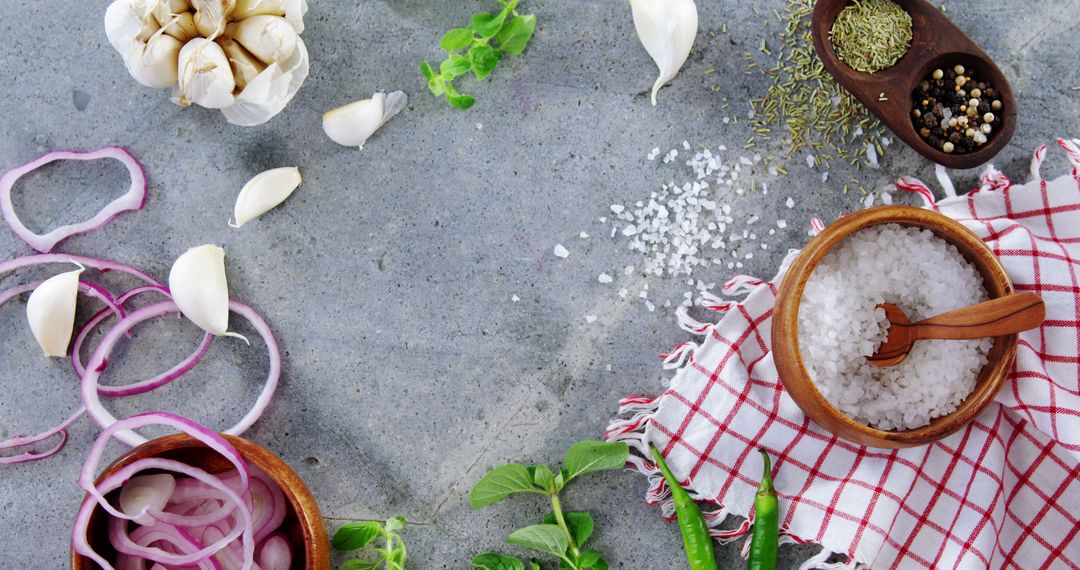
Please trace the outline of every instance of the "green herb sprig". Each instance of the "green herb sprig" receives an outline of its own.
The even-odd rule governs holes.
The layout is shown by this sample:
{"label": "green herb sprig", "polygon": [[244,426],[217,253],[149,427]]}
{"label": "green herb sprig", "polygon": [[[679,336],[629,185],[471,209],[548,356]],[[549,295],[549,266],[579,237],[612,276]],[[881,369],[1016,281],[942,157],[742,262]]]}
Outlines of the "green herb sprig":
{"label": "green herb sprig", "polygon": [[515,9],[521,0],[498,0],[503,9],[496,14],[485,12],[474,14],[468,27],[452,29],[441,38],[440,47],[448,53],[448,57],[439,66],[438,73],[426,60],[420,64],[420,69],[432,94],[438,97],[444,96],[452,106],[466,111],[475,104],[475,98],[457,91],[453,83],[455,79],[472,71],[477,79],[483,80],[493,71],[506,55],[516,56],[523,52],[534,34],[536,23],[536,15],[520,15]]}
{"label": "green herb sprig", "polygon": [[[489,471],[473,488],[470,494],[470,504],[475,510],[487,507],[515,494],[528,493],[548,496],[551,502],[553,512],[544,517],[542,524],[532,525],[513,532],[506,538],[509,544],[522,546],[559,559],[559,567],[574,570],[608,570],[608,564],[596,550],[583,548],[595,529],[593,519],[587,512],[563,512],[559,494],[570,481],[581,475],[596,472],[623,469],[629,456],[628,446],[624,443],[610,443],[598,441],[582,441],[571,446],[564,456],[563,467],[556,472],[544,465],[529,467],[519,464],[508,464]],[[525,570],[526,566],[520,559],[492,552],[477,555],[472,561],[473,567],[488,570]],[[529,560],[529,570],[542,570],[541,561],[534,558]]]}
{"label": "green herb sprig", "polygon": [[[339,570],[374,570],[381,568],[388,570],[404,570],[407,554],[404,542],[397,532],[406,526],[404,517],[396,516],[381,524],[375,521],[350,523],[339,528],[332,540],[332,545],[335,550],[344,551],[366,550],[363,558],[354,558],[346,561]],[[382,539],[382,546],[372,545],[372,541],[378,538]]]}

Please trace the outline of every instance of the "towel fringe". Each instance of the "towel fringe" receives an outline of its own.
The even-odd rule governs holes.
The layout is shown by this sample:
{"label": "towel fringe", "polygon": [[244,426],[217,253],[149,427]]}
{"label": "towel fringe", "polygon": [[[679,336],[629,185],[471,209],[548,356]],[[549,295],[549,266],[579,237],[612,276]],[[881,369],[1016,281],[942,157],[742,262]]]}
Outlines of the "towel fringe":
{"label": "towel fringe", "polygon": [[853,570],[859,567],[859,564],[853,560],[846,562],[839,562],[829,563],[828,560],[834,553],[827,548],[823,548],[820,552],[807,560],[799,567],[799,570]]}
{"label": "towel fringe", "polygon": [[1011,180],[991,164],[980,174],[979,179],[981,183],[979,191],[989,191],[993,190],[998,191],[1007,189],[1012,185]]}
{"label": "towel fringe", "polygon": [[688,308],[684,306],[680,306],[676,311],[676,317],[679,327],[683,330],[693,335],[702,336],[706,334],[709,328],[713,326],[712,324],[700,322],[693,318],[689,315]]}
{"label": "towel fringe", "polygon": [[937,211],[936,199],[931,191],[924,183],[917,179],[910,177],[903,177],[897,180],[896,184],[899,189],[907,192],[919,194],[923,198],[926,207]]}
{"label": "towel fringe", "polygon": [[737,275],[727,282],[723,287],[721,291],[726,296],[732,297],[751,293],[759,287],[765,285],[765,281],[749,275]]}
{"label": "towel fringe", "polygon": [[701,293],[698,303],[701,306],[705,308],[716,312],[725,313],[729,311],[738,304],[734,301],[726,300],[722,299],[713,293],[707,291]]}
{"label": "towel fringe", "polygon": [[944,166],[936,163],[935,168],[935,174],[947,197],[948,198],[953,198],[957,197],[957,193],[955,187]]}
{"label": "towel fringe", "polygon": [[1032,182],[1037,182],[1042,180],[1041,173],[1041,166],[1045,158],[1047,149],[1047,145],[1043,144],[1036,149],[1032,158],[1030,168]]}
{"label": "towel fringe", "polygon": [[810,219],[811,235],[815,236],[821,233],[825,229],[825,225],[821,219],[815,217]]}
{"label": "towel fringe", "polygon": [[1062,138],[1057,139],[1058,144],[1066,153],[1070,162],[1073,166],[1073,177],[1080,175],[1080,140],[1074,138],[1072,141]]}
{"label": "towel fringe", "polygon": [[660,355],[665,370],[673,370],[683,367],[686,363],[692,359],[692,355],[699,345],[693,342],[682,342],[674,348],[671,352]]}

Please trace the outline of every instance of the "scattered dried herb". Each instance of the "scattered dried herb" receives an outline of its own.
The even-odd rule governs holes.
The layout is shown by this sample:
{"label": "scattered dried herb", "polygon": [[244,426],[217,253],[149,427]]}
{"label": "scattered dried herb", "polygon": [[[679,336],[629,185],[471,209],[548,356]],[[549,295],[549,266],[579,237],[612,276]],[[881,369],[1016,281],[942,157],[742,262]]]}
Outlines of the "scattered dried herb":
{"label": "scattered dried herb", "polygon": [[830,39],[839,59],[857,71],[871,74],[893,66],[909,51],[912,38],[912,17],[892,0],[855,0],[839,13],[830,31]]}

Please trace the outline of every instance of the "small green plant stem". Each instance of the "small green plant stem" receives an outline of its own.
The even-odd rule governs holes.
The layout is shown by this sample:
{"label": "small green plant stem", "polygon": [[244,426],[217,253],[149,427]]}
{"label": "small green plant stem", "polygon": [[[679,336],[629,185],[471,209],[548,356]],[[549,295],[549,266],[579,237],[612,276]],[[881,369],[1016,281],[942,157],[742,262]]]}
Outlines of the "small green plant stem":
{"label": "small green plant stem", "polygon": [[[395,534],[391,533],[380,527],[380,533],[385,540],[386,544],[384,549],[377,550],[383,555],[387,565],[386,570],[404,570],[403,566],[392,560],[392,554],[394,550]],[[403,550],[405,549],[404,543],[398,536],[396,540],[400,543]]]}
{"label": "small green plant stem", "polygon": [[578,548],[566,522],[561,508],[561,504],[557,492],[551,494],[551,499],[553,511],[557,522],[560,527],[567,536],[569,541],[569,546],[570,552],[576,560],[580,553]]}

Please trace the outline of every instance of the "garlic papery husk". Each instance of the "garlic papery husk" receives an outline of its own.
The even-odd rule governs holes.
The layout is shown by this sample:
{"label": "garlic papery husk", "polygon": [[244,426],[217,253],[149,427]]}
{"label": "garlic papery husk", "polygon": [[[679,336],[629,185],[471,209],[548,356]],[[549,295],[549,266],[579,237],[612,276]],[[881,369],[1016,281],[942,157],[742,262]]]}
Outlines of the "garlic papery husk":
{"label": "garlic papery husk", "polygon": [[224,263],[225,253],[223,249],[214,245],[202,245],[188,250],[178,258],[172,267],[169,277],[169,289],[175,303],[183,315],[204,330],[216,336],[228,336],[229,308],[228,288]]}
{"label": "garlic papery husk", "polygon": [[105,28],[110,43],[121,55],[130,74],[143,85],[160,88],[173,86],[176,82],[176,64],[181,46],[178,41],[159,32],[157,23],[152,14],[154,4],[149,0],[118,0],[108,7],[105,17]]}
{"label": "garlic papery husk", "polygon": [[243,126],[251,126],[265,123],[283,110],[296,94],[308,76],[309,70],[309,57],[304,43],[301,38],[293,55],[287,59],[270,65],[252,81],[236,96],[234,104],[221,110],[229,123]]}
{"label": "garlic papery husk", "polygon": [[235,81],[230,64],[221,47],[213,41],[205,38],[195,38],[184,45],[179,54],[178,63],[178,98],[180,104],[195,103],[204,107],[218,109],[230,106],[234,103],[233,92],[235,88]]}
{"label": "garlic papery husk", "polygon": [[235,6],[235,0],[192,0],[192,5],[196,10],[194,21],[198,32],[205,38],[214,39],[223,33],[228,22],[228,18]]}
{"label": "garlic papery husk", "polygon": [[217,41],[222,48],[231,66],[237,88],[243,89],[268,67],[267,65],[253,56],[237,42],[229,38],[221,38]]}
{"label": "garlic papery husk", "polygon": [[131,75],[140,83],[148,87],[161,88],[171,87],[178,82],[178,59],[183,44],[174,37],[162,33],[154,36],[140,49],[133,52],[127,61],[127,66]]}
{"label": "garlic papery husk", "polygon": [[252,16],[263,15],[285,16],[286,12],[285,6],[286,0],[237,0],[232,15],[233,19],[242,20]]}
{"label": "garlic papery husk", "polygon": [[193,19],[193,15],[189,12],[184,12],[174,15],[161,22],[164,32],[182,42],[186,42],[198,36],[198,32]]}
{"label": "garlic papery husk", "polygon": [[106,34],[112,46],[123,56],[129,49],[132,43],[144,43],[158,30],[158,25],[152,14],[153,5],[152,0],[116,0],[107,9],[105,15],[105,24]]}
{"label": "garlic papery husk", "polygon": [[36,288],[29,297],[26,308],[28,322],[32,333],[47,357],[63,357],[67,355],[67,350],[73,333],[76,305],[79,287],[79,275],[84,271],[80,269],[51,277]]}
{"label": "garlic papery husk", "polygon": [[253,55],[267,64],[285,60],[295,52],[299,36],[286,19],[279,16],[261,15],[252,17],[228,25],[227,34],[241,44]]}
{"label": "garlic papery husk", "polygon": [[688,57],[696,38],[698,26],[698,13],[694,0],[630,0],[635,27],[642,44],[659,68],[659,76],[653,86],[651,98],[653,106],[657,104],[657,93],[661,87],[675,77]]}
{"label": "garlic papery husk", "polygon": [[246,223],[258,217],[282,203],[299,187],[302,181],[298,168],[294,167],[282,167],[260,173],[247,182],[238,195],[234,210],[234,223],[229,224],[235,228],[239,228]]}
{"label": "garlic papery husk", "polygon": [[362,149],[365,142],[375,131],[397,114],[407,105],[408,97],[403,91],[397,91],[389,94],[375,93],[372,98],[348,104],[325,113],[323,117],[323,129],[334,142],[346,146],[355,146]]}

